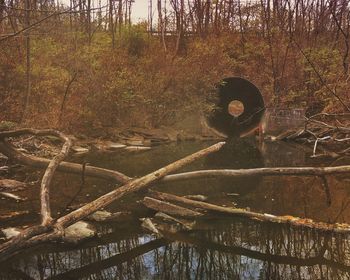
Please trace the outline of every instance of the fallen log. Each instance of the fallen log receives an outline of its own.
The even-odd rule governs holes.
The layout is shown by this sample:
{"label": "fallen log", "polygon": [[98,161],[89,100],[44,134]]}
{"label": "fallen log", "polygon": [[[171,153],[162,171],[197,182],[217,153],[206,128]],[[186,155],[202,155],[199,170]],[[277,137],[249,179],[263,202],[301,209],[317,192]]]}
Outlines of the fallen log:
{"label": "fallen log", "polygon": [[174,203],[180,203],[184,207],[192,208],[196,208],[196,212],[200,209],[214,213],[218,213],[228,215],[238,216],[245,217],[258,221],[265,222],[269,222],[281,224],[287,224],[298,227],[305,227],[314,229],[318,230],[334,232],[339,233],[350,233],[350,224],[338,224],[340,223],[331,224],[320,222],[316,222],[310,219],[306,219],[290,216],[277,216],[269,214],[264,213],[260,213],[249,211],[245,209],[225,207],[203,202],[193,200],[171,194],[152,191],[150,191],[150,197],[154,199],[161,200],[165,202]]}
{"label": "fallen log", "polygon": [[218,150],[226,143],[220,142],[177,161],[159,169],[143,177],[131,180],[124,185],[102,196],[91,202],[48,224],[43,224],[38,226],[34,226],[25,230],[20,234],[0,246],[0,261],[7,259],[17,253],[22,249],[47,241],[59,239],[64,233],[64,228],[65,228],[84,218],[103,207],[104,207],[126,195],[149,187],[153,183],[159,180],[166,175],[198,159]]}
{"label": "fallen log", "polygon": [[186,208],[171,204],[171,203],[166,202],[156,199],[148,197],[143,198],[143,204],[147,207],[154,210],[166,213],[166,214],[184,217],[194,218],[203,216],[203,214]]}
{"label": "fallen log", "polygon": [[[41,203],[41,209],[42,225],[45,226],[52,222],[51,210],[50,205],[50,185],[55,172],[59,165],[68,154],[72,143],[69,137],[60,132],[56,131],[50,131],[49,134],[53,134],[59,137],[64,143],[61,150],[49,163],[42,178],[41,183],[40,199]],[[28,133],[28,131],[25,132]]]}
{"label": "fallen log", "polygon": [[168,223],[175,223],[180,225],[183,226],[184,229],[188,230],[192,230],[196,224],[196,221],[189,221],[185,219],[177,218],[171,216],[165,213],[161,212],[157,212],[154,217]]}
{"label": "fallen log", "polygon": [[263,176],[315,176],[322,177],[326,175],[330,175],[343,174],[350,173],[350,165],[344,165],[346,166],[326,167],[279,167],[265,168],[243,169],[236,169],[238,170],[231,169],[209,170],[203,170],[174,174],[165,176],[160,182],[170,182],[188,180],[207,178],[232,177],[240,177]]}

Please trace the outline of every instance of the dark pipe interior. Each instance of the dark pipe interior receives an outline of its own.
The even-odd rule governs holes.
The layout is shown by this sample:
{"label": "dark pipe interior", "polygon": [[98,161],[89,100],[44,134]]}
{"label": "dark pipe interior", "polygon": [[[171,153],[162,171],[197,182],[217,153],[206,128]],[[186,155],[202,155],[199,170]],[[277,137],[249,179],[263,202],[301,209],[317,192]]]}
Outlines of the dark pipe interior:
{"label": "dark pipe interior", "polygon": [[[208,125],[218,131],[230,137],[239,136],[245,134],[258,126],[263,116],[265,109],[264,100],[258,88],[252,83],[245,79],[237,77],[230,77],[223,80],[218,87],[216,104],[215,108],[207,118]],[[235,117],[229,113],[228,108],[229,104],[235,100],[242,102],[244,109],[243,113],[236,117]]]}

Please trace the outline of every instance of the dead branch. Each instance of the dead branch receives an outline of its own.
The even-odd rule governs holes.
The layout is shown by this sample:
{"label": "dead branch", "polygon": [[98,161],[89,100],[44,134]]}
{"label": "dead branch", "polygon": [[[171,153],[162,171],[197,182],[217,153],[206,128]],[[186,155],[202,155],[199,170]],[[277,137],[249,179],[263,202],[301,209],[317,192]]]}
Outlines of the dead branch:
{"label": "dead branch", "polygon": [[[349,152],[347,144],[350,140],[350,129],[347,123],[342,123],[337,119],[343,117],[348,118],[350,114],[348,113],[331,114],[327,113],[321,113],[305,118],[304,128],[300,130],[291,130],[282,133],[275,138],[278,140],[284,140],[288,141],[293,140],[300,140],[304,142],[313,143],[313,153],[311,157],[329,156],[333,158],[336,158]],[[324,152],[317,156],[316,152],[317,148]]]}
{"label": "dead branch", "polygon": [[314,123],[326,128],[337,130],[347,133],[350,133],[350,128],[346,127],[338,126],[334,126],[324,122],[317,120],[308,118],[307,122]]}
{"label": "dead branch", "polygon": [[193,218],[203,216],[203,214],[192,210],[175,205],[172,204],[167,202],[161,201],[160,200],[148,197],[144,197],[143,204],[147,207],[154,210],[166,213],[166,214],[184,217],[188,217]]}
{"label": "dead branch", "polygon": [[332,118],[341,117],[350,117],[350,113],[319,113],[314,115],[313,115],[308,118],[308,119],[312,119],[320,117],[334,117]]}
{"label": "dead branch", "polygon": [[343,174],[350,173],[350,165],[344,165],[346,166],[326,167],[281,167],[265,168],[243,169],[236,169],[238,170],[231,169],[209,170],[204,170],[194,171],[169,175],[165,176],[160,182],[168,182],[188,180],[207,178],[232,177],[239,177],[262,176],[315,176],[322,177],[328,175]]}
{"label": "dead branch", "polygon": [[63,114],[64,108],[66,101],[69,90],[71,86],[77,77],[78,73],[76,72],[75,72],[69,81],[68,81],[63,98],[60,110],[60,113],[58,119],[58,124],[61,124],[61,122]]}
{"label": "dead branch", "polygon": [[153,198],[167,202],[179,203],[190,208],[195,208],[204,210],[222,214],[229,215],[245,217],[258,221],[265,222],[269,222],[281,224],[289,224],[293,226],[302,227],[306,227],[324,231],[328,231],[340,233],[350,233],[350,225],[346,224],[329,224],[321,222],[316,222],[310,219],[304,219],[296,217],[290,216],[277,216],[269,214],[264,213],[260,213],[249,211],[244,209],[219,206],[205,202],[201,202],[177,196],[172,194],[156,192],[152,191],[149,195]]}
{"label": "dead branch", "polygon": [[44,226],[50,224],[52,221],[50,205],[50,190],[49,188],[54,174],[56,170],[59,165],[68,154],[72,143],[70,139],[61,132],[54,133],[58,136],[65,142],[59,154],[56,155],[50,162],[45,172],[41,182],[41,190],[40,195],[41,207],[41,211],[42,223]]}
{"label": "dead branch", "polygon": [[4,260],[12,256],[23,249],[43,242],[60,239],[64,233],[64,228],[69,226],[91,214],[101,208],[107,206],[112,202],[117,200],[126,195],[149,187],[153,183],[159,180],[166,175],[198,159],[218,150],[226,143],[220,142],[168,165],[140,178],[134,179],[122,186],[110,192],[56,220],[50,224],[46,225],[33,226],[23,231],[17,236],[0,246],[0,261]]}

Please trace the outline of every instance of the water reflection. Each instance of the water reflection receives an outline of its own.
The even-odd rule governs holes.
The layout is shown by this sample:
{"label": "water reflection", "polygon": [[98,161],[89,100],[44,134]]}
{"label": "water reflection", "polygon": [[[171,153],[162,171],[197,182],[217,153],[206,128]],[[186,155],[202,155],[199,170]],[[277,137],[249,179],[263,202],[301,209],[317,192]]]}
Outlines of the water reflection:
{"label": "water reflection", "polygon": [[326,234],[304,229],[295,229],[288,227],[257,223],[249,221],[232,219],[221,222],[214,222],[205,230],[189,233],[165,233],[165,238],[156,238],[136,232],[127,237],[121,238],[116,233],[97,246],[87,243],[81,248],[66,248],[59,246],[48,252],[37,253],[14,262],[6,273],[2,270],[1,279],[27,279],[348,279],[350,275],[350,243],[347,236]]}
{"label": "water reflection", "polygon": [[[204,167],[206,169],[243,169],[264,167],[264,159],[259,149],[256,144],[255,139],[243,138],[230,138],[220,150],[207,156],[205,160]],[[217,188],[224,192],[229,193],[235,192],[236,193],[242,194],[253,191],[255,189],[261,184],[261,176],[252,176],[251,177],[241,178],[224,178],[212,180]],[[208,185],[209,183],[213,188],[213,184],[210,184],[210,180],[206,180]]]}
{"label": "water reflection", "polygon": [[205,167],[213,169],[220,169],[224,168],[229,169],[237,169],[254,168],[263,167],[264,161],[262,155],[260,151],[256,145],[255,139],[245,138],[231,138],[226,141],[224,146],[218,151],[214,153],[208,155],[205,160]]}
{"label": "water reflection", "polygon": [[[197,232],[176,234],[166,233],[164,238],[156,238],[142,232],[138,223],[128,224],[122,229],[119,224],[97,225],[102,236],[76,247],[59,244],[49,245],[30,251],[7,263],[0,266],[0,279],[185,279],[350,279],[350,246],[348,236],[326,234],[309,230],[294,229],[289,227],[235,219],[205,222]],[[328,177],[332,201],[331,208],[327,206],[324,192],[318,178],[290,177],[256,177],[240,179],[204,180],[158,185],[155,189],[180,195],[191,194],[203,194],[208,196],[209,202],[228,205],[235,202],[241,207],[249,207],[255,211],[283,215],[292,215],[311,218],[321,221],[338,222],[350,222],[350,192],[348,178],[343,176]],[[251,139],[236,139],[228,142],[222,150],[182,170],[225,168],[250,168],[268,166],[301,166],[310,164],[308,156],[303,149],[283,143],[266,143],[261,148]],[[130,154],[89,155],[85,160],[95,165],[119,170],[133,176],[140,176],[204,147],[210,144],[193,142],[177,145],[159,146],[146,153]],[[55,210],[64,212],[64,206],[77,191],[81,183],[80,176],[56,174],[52,191],[52,203]],[[86,183],[75,203],[83,203],[101,195],[114,187],[112,182],[87,178]],[[34,192],[29,194],[32,199],[22,205],[2,203],[0,207],[10,209],[31,207],[38,210],[38,188],[33,187]],[[135,195],[115,204],[111,208],[124,210],[135,207],[135,203],[140,197]]]}

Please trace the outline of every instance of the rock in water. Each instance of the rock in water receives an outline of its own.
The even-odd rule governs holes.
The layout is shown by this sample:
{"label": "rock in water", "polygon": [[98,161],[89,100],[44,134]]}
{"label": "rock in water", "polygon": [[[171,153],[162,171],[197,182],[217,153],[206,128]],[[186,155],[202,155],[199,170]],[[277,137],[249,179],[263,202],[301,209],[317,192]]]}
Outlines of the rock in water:
{"label": "rock in water", "polygon": [[5,235],[6,239],[11,239],[11,238],[16,236],[20,234],[20,229],[13,227],[4,229],[1,230],[4,235]]}
{"label": "rock in water", "polygon": [[198,201],[202,201],[203,202],[208,200],[208,197],[203,195],[185,195],[187,196],[183,196],[186,198]]}
{"label": "rock in water", "polygon": [[141,226],[146,230],[151,231],[149,232],[153,233],[157,235],[161,235],[160,234],[158,230],[150,218],[142,218],[144,219],[139,219],[142,221]]}
{"label": "rock in water", "polygon": [[24,183],[19,181],[8,179],[3,179],[1,180],[0,181],[0,191],[6,190],[7,191],[16,191],[23,190],[27,185]]}
{"label": "rock in water", "polygon": [[0,172],[4,172],[4,173],[8,172],[9,168],[8,166],[0,166]]}
{"label": "rock in water", "polygon": [[123,149],[127,146],[126,145],[119,143],[117,143],[110,142],[106,143],[107,145],[107,149],[112,150],[116,150]]}
{"label": "rock in water", "polygon": [[70,149],[76,153],[82,154],[83,152],[84,154],[89,152],[89,149],[87,148],[82,147],[78,146],[74,146]]}
{"label": "rock in water", "polygon": [[108,141],[104,141],[106,142],[99,142],[95,144],[94,143],[94,148],[98,150],[99,151],[110,151],[108,152],[116,151],[122,149],[123,149],[127,146],[125,145],[120,143],[116,143]]}
{"label": "rock in water", "polygon": [[26,200],[26,199],[17,195],[11,193],[5,192],[0,192],[0,195],[8,198],[13,199],[17,201],[22,201]]}
{"label": "rock in water", "polygon": [[87,217],[86,216],[86,220],[99,222],[112,221],[124,221],[129,220],[133,217],[132,216],[131,212],[118,212],[112,213],[105,210],[100,210],[98,211],[97,211]]}
{"label": "rock in water", "polygon": [[124,149],[130,152],[138,152],[151,150],[151,148],[150,147],[140,146],[129,146]]}
{"label": "rock in water", "polygon": [[126,143],[131,146],[143,146],[144,144],[144,138],[142,137],[132,137],[134,138],[130,138],[126,140]]}
{"label": "rock in water", "polygon": [[112,215],[112,213],[104,210],[105,211],[100,210],[98,211],[97,211],[87,217],[88,220],[95,221],[99,222],[108,220]]}
{"label": "rock in water", "polygon": [[86,239],[94,237],[96,234],[96,229],[90,224],[86,222],[80,221],[65,229],[65,234],[63,240],[72,243],[78,243]]}
{"label": "rock in water", "polygon": [[9,158],[1,153],[0,154],[0,163],[5,162],[7,162],[8,159]]}

